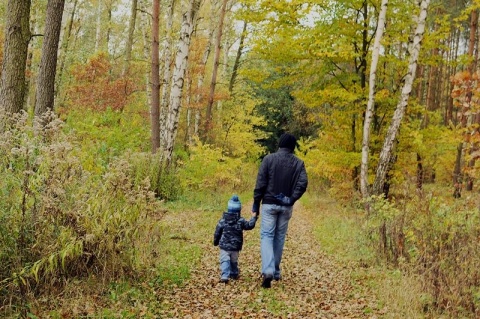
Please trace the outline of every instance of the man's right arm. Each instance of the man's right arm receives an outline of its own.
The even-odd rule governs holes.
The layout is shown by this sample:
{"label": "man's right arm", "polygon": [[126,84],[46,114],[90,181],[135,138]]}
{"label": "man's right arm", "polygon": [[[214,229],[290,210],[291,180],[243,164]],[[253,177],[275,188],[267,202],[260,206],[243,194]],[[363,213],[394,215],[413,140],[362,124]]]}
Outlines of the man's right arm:
{"label": "man's right arm", "polygon": [[252,212],[259,214],[260,204],[265,194],[268,182],[268,159],[269,158],[265,157],[262,162],[261,164],[257,175],[256,184],[254,191],[254,202],[252,206]]}

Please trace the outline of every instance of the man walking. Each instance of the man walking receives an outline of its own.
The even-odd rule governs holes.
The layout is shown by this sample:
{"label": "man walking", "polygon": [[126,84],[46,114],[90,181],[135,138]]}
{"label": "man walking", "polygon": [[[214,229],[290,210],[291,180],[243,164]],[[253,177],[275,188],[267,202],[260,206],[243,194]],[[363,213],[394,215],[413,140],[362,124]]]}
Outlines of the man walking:
{"label": "man walking", "polygon": [[286,133],[279,138],[279,148],[277,152],[268,155],[263,159],[258,172],[254,194],[254,200],[252,212],[258,214],[260,210],[260,204],[262,204],[261,211],[262,218],[260,231],[261,237],[262,275],[263,276],[262,287],[266,288],[270,288],[272,279],[280,280],[281,276],[280,265],[289,221],[292,215],[293,205],[305,192],[308,184],[308,179],[303,161],[298,158],[293,154],[297,141],[294,135]]}

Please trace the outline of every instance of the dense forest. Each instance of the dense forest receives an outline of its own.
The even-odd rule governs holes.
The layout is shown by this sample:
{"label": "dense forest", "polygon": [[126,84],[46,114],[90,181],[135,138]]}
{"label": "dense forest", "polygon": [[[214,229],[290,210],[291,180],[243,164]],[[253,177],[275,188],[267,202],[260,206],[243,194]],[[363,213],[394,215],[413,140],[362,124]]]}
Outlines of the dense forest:
{"label": "dense forest", "polygon": [[[94,317],[117,318],[158,317],[163,304],[158,304],[157,292],[188,280],[194,264],[201,258],[200,235],[178,235],[166,217],[193,211],[191,219],[210,236],[212,226],[232,192],[240,194],[247,214],[259,163],[265,155],[276,150],[279,136],[286,131],[298,137],[296,155],[304,161],[310,181],[303,209],[315,211],[326,197],[340,207],[342,219],[325,211],[312,214],[312,224],[333,240],[322,243],[351,264],[373,272],[363,276],[376,283],[389,278],[414,298],[417,314],[383,311],[384,318],[478,318],[480,314],[480,219],[478,196],[480,144],[479,0],[120,0],[8,0],[0,2],[0,266],[0,315],[9,318],[39,318]],[[59,301],[74,290],[78,286],[85,310],[78,313]],[[142,300],[149,310],[124,310],[120,303]],[[380,304],[400,303],[399,295],[387,296],[376,287]],[[271,318],[288,318],[278,313]],[[202,216],[210,220],[203,225]]]}

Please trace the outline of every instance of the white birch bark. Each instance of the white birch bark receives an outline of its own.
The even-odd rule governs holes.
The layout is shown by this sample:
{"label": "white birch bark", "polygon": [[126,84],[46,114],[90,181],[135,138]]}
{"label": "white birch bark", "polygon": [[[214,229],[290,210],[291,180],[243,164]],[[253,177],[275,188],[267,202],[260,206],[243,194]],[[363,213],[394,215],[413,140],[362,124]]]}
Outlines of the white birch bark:
{"label": "white birch bark", "polygon": [[196,19],[200,6],[200,0],[191,0],[188,11],[183,14],[182,23],[175,62],[170,93],[169,106],[169,110],[166,121],[166,137],[165,146],[163,147],[164,155],[164,159],[169,163],[172,158],[174,145],[178,129],[178,125],[180,110],[186,71],[188,64],[188,59],[190,48],[192,34],[196,23]]}
{"label": "white birch bark", "polygon": [[384,29],[388,4],[388,0],[382,0],[374,43],[372,54],[372,58],[370,70],[369,85],[369,96],[365,116],[363,131],[361,166],[360,184],[362,196],[365,200],[369,196],[368,183],[368,159],[369,151],[370,131],[372,119],[374,112],[376,81],[376,75],[381,45],[380,43],[383,36]]}
{"label": "white birch bark", "polygon": [[166,120],[168,112],[168,106],[170,89],[171,81],[171,69],[170,65],[172,60],[172,48],[171,50],[173,44],[172,33],[174,9],[175,5],[175,0],[170,0],[166,12],[165,21],[166,19],[166,33],[165,38],[163,43],[164,67],[163,79],[161,91],[160,118],[159,117],[160,127],[160,141],[161,145],[166,145],[167,132],[166,125]]}
{"label": "white birch bark", "polygon": [[420,12],[417,18],[417,24],[416,29],[409,47],[410,56],[409,61],[408,71],[404,79],[404,83],[401,92],[400,99],[395,111],[381,151],[377,168],[376,175],[373,187],[373,193],[378,195],[382,193],[389,164],[392,154],[393,143],[397,136],[398,132],[408,101],[412,88],[413,81],[414,81],[418,58],[425,29],[428,7],[431,0],[420,0]]}

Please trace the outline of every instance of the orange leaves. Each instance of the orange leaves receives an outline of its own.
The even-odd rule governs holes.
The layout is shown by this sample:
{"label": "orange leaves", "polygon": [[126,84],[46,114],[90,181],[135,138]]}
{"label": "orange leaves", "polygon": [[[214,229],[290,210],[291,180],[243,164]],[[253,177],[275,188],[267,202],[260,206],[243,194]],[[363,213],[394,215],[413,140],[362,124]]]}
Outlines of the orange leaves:
{"label": "orange leaves", "polygon": [[111,75],[112,71],[112,67],[105,54],[99,54],[88,61],[88,63],[83,65],[76,65],[71,72],[75,80],[75,84],[68,89],[68,95],[70,103],[73,107],[82,108],[86,108],[98,110],[104,110],[110,107],[114,110],[123,110],[128,101],[128,97],[135,91],[135,85],[128,77],[120,78],[116,78]]}

